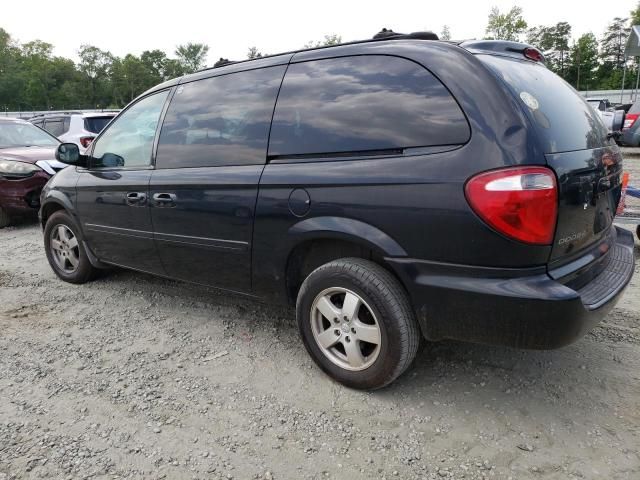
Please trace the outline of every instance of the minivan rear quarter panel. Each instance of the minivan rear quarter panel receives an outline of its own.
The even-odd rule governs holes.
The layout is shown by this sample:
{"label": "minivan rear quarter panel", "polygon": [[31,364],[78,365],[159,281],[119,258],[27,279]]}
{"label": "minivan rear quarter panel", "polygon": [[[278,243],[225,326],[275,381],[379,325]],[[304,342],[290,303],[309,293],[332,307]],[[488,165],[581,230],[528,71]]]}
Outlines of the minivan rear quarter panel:
{"label": "minivan rear quarter panel", "polygon": [[[289,212],[288,199],[293,187],[305,188],[310,195],[310,208],[305,218],[332,216],[336,222],[349,223],[349,219],[357,219],[389,235],[405,249],[407,256],[435,262],[484,266],[506,269],[543,266],[549,258],[550,247],[526,245],[511,240],[494,231],[475,216],[464,196],[465,181],[480,171],[522,164],[545,164],[545,158],[521,108],[498,80],[469,52],[452,44],[424,42],[419,43],[396,41],[391,49],[388,43],[352,45],[297,53],[291,62],[298,62],[353,55],[390,54],[416,61],[440,80],[460,106],[469,123],[471,134],[467,143],[454,149],[427,154],[414,154],[410,151],[382,158],[364,155],[351,158],[326,158],[322,156],[300,159],[275,158],[268,163],[261,178],[254,231],[253,286],[258,295],[287,294],[274,279],[283,279],[287,256],[297,244],[311,237],[308,231],[304,237],[293,234],[284,237],[278,232],[296,233],[295,225],[305,220],[296,217]],[[336,234],[319,226],[316,237],[329,237]],[[478,81],[468,81],[468,71],[474,71]],[[351,237],[343,235],[346,240],[360,241],[357,231]],[[379,254],[389,255],[381,246]]]}

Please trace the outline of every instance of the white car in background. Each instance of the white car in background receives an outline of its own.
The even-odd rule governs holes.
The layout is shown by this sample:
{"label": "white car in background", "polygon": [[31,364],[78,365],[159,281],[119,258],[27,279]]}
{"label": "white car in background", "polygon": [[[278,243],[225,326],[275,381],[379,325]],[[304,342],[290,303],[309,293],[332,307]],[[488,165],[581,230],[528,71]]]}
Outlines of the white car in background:
{"label": "white car in background", "polygon": [[586,100],[599,114],[608,130],[612,132],[613,128],[614,118],[616,114],[615,108],[611,104],[608,99],[604,98],[587,98]]}
{"label": "white car in background", "polygon": [[76,112],[66,112],[36,115],[28,121],[45,130],[56,137],[62,142],[74,143],[78,145],[80,153],[84,153],[86,149],[107,124],[116,116],[119,111],[89,112],[88,113]]}

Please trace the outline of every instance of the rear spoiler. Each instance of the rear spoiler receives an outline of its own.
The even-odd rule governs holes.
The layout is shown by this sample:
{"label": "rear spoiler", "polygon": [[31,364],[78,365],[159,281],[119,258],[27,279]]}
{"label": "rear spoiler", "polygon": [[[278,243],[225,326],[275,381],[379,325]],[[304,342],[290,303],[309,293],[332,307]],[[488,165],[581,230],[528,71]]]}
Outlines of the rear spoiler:
{"label": "rear spoiler", "polygon": [[518,42],[498,40],[465,40],[458,45],[473,53],[483,53],[496,54],[521,59],[526,59],[544,64],[546,60],[543,53],[536,48],[530,45]]}

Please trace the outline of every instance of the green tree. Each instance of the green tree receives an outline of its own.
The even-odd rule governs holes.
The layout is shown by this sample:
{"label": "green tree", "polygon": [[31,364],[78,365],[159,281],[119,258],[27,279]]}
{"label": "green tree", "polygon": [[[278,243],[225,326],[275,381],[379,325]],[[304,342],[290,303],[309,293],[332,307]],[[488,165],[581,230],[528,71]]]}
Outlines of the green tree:
{"label": "green tree", "polygon": [[560,22],[552,26],[540,26],[529,29],[527,33],[526,41],[540,50],[544,52],[547,62],[547,64],[550,69],[564,78],[565,76],[565,62],[569,49],[569,44],[571,37],[571,25],[566,22]]}
{"label": "green tree", "polygon": [[566,80],[578,90],[588,90],[596,87],[598,80],[597,73],[599,62],[598,42],[594,34],[591,32],[581,35],[571,48],[569,55]]}
{"label": "green tree", "polygon": [[264,55],[258,50],[258,48],[254,46],[250,47],[249,47],[248,51],[247,56],[248,59],[253,59],[260,58]]}
{"label": "green tree", "polygon": [[628,25],[628,19],[624,18],[616,17],[608,26],[603,36],[600,41],[601,60],[605,64],[616,69],[622,69],[624,62],[624,53],[625,45],[630,33],[630,29]]}
{"label": "green tree", "polygon": [[630,12],[630,24],[631,26],[640,25],[640,3],[639,1],[635,9]]}
{"label": "green tree", "polygon": [[328,46],[337,45],[342,43],[342,36],[335,34],[325,35],[323,40],[307,42],[302,48],[316,48],[324,46]]}
{"label": "green tree", "polygon": [[451,34],[450,29],[448,25],[444,25],[440,34],[439,37],[442,40],[451,40]]}
{"label": "green tree", "polygon": [[503,40],[518,41],[522,33],[524,33],[527,27],[527,23],[522,16],[522,9],[517,6],[513,6],[510,11],[504,14],[500,12],[497,7],[493,7],[490,12],[488,19],[488,23],[485,32],[487,35],[486,39],[496,39]]}
{"label": "green tree", "polygon": [[93,107],[103,107],[111,102],[110,95],[111,89],[109,85],[114,58],[110,52],[102,50],[94,46],[84,44],[80,46],[78,53],[80,60],[77,68],[87,81],[85,90],[86,102]]}
{"label": "green tree", "polygon": [[169,79],[179,77],[185,74],[184,70],[180,62],[176,59],[172,59],[168,58],[166,62],[164,68],[164,73],[165,79]]}
{"label": "green tree", "polygon": [[207,55],[209,50],[209,46],[199,43],[187,43],[187,44],[176,47],[175,53],[183,69],[184,73],[192,73],[205,67]]}
{"label": "green tree", "polygon": [[24,101],[23,97],[24,87],[24,77],[20,63],[21,59],[21,53],[19,48],[8,33],[4,29],[0,28],[0,109],[20,109],[20,103]]}
{"label": "green tree", "polygon": [[139,58],[145,71],[146,80],[156,84],[168,79],[166,75],[166,65],[168,59],[164,51],[155,49],[151,51],[143,51]]}
{"label": "green tree", "polygon": [[[626,42],[630,33],[630,29],[628,25],[628,19],[624,18],[616,17],[608,26],[600,41],[599,87],[603,89],[615,89],[621,87],[624,67],[628,62],[624,53]],[[625,87],[631,84],[625,81]],[[631,75],[626,75],[628,81]]]}

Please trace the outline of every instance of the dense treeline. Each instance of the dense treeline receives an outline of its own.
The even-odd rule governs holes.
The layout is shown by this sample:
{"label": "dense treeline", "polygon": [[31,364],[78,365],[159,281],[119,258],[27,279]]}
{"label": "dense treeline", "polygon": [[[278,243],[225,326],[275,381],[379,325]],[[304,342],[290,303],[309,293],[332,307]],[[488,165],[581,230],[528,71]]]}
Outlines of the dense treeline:
{"label": "dense treeline", "polygon": [[637,8],[631,12],[628,18],[615,17],[606,27],[600,39],[591,32],[585,33],[576,39],[572,39],[572,26],[567,22],[560,22],[554,25],[542,25],[531,27],[527,24],[521,8],[516,6],[506,13],[501,13],[496,7],[491,10],[486,30],[487,38],[524,41],[538,48],[545,53],[548,67],[579,90],[619,89],[622,85],[623,73],[625,63],[627,68],[624,88],[635,88],[638,58],[625,58],[624,52],[627,40],[633,25],[640,25],[640,2]]}
{"label": "dense treeline", "polygon": [[[207,65],[208,45],[190,43],[178,46],[171,57],[161,50],[144,51],[140,56],[129,54],[121,58],[92,45],[80,45],[77,62],[53,54],[53,45],[40,40],[20,43],[12,39],[8,32],[0,27],[0,111],[84,108],[114,108],[121,107],[150,87],[165,80],[201,69]],[[544,51],[550,68],[580,90],[616,89],[621,87],[624,65],[628,66],[624,88],[634,88],[638,63],[638,58],[625,58],[624,49],[632,25],[640,25],[640,5],[626,18],[615,17],[607,26],[599,38],[590,32],[573,39],[569,22],[529,27],[521,10],[518,6],[503,14],[496,7],[490,11],[486,31],[486,38],[526,41]],[[342,37],[328,34],[322,41],[306,43],[305,47],[340,43]],[[440,37],[447,39],[453,37],[449,27],[444,25]],[[247,58],[262,56],[257,47],[250,47]]]}
{"label": "dense treeline", "polygon": [[53,56],[53,45],[39,40],[20,44],[12,40],[8,33],[0,27],[0,109],[5,110],[38,110],[68,108],[98,108],[121,107],[146,89],[163,81],[204,67],[208,50],[207,46],[200,44],[189,44],[177,46],[174,59],[159,50],[144,51],[140,56],[129,54],[121,58],[91,45],[82,45],[78,52],[79,59],[77,63],[63,57]]}

